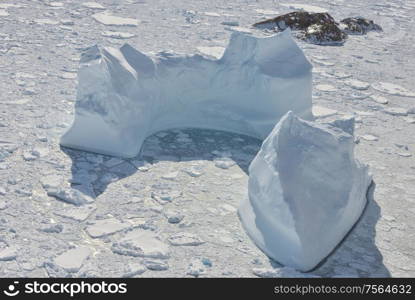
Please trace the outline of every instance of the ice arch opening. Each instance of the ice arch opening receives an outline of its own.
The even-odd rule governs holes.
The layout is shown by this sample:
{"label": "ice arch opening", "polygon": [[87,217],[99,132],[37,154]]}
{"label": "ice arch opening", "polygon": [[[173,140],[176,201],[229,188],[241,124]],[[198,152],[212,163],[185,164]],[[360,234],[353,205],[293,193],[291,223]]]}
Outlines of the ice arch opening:
{"label": "ice arch opening", "polygon": [[74,121],[71,127],[61,138],[61,145],[72,148],[123,157],[133,157],[137,155],[145,138],[158,131],[176,128],[200,128],[221,130],[244,134],[262,139],[266,138],[277,122],[286,112],[291,111],[305,119],[311,118],[312,67],[287,30],[271,37],[261,38],[237,32],[233,33],[228,46],[220,59],[213,59],[198,55],[180,55],[162,52],[153,57],[146,55],[126,44],[119,49],[94,47],[89,48],[82,54],[78,76],[78,87]]}

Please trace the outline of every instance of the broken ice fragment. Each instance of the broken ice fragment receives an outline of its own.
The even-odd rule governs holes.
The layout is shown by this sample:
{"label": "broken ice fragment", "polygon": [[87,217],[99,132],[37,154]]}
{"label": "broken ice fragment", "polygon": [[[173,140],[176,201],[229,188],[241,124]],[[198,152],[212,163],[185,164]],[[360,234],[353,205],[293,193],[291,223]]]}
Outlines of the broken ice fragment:
{"label": "broken ice fragment", "polygon": [[320,91],[329,92],[333,92],[337,90],[333,85],[325,84],[318,84],[317,86],[316,84],[316,89]]}
{"label": "broken ice fragment", "polygon": [[68,272],[77,272],[82,266],[85,260],[90,256],[91,252],[90,248],[83,246],[81,246],[76,248],[68,250],[54,259],[54,263],[58,266],[64,269]]}
{"label": "broken ice fragment", "polygon": [[17,256],[17,251],[15,247],[7,247],[3,249],[0,249],[0,261],[5,261],[14,260]]}
{"label": "broken ice fragment", "polygon": [[138,26],[139,23],[137,19],[120,17],[111,15],[107,12],[102,12],[104,13],[97,13],[91,16],[96,20],[96,21],[100,23],[105,25],[122,26]]}
{"label": "broken ice fragment", "polygon": [[55,214],[62,217],[71,219],[77,221],[83,221],[87,219],[96,209],[96,205],[83,205],[85,206],[77,207],[65,208],[61,210],[57,211],[55,211]]}
{"label": "broken ice fragment", "polygon": [[208,57],[213,57],[211,58],[219,59],[222,57],[225,50],[225,48],[221,47],[214,46],[210,47],[204,47],[200,46],[196,48],[200,53]]}
{"label": "broken ice fragment", "polygon": [[185,232],[181,232],[174,234],[168,238],[169,243],[174,246],[196,246],[206,243],[200,237],[194,234]]}
{"label": "broken ice fragment", "polygon": [[326,117],[331,116],[337,114],[337,111],[335,110],[320,106],[313,105],[312,112],[315,117],[318,118]]}
{"label": "broken ice fragment", "polygon": [[112,251],[118,254],[131,256],[138,257],[143,257],[161,259],[169,258],[169,246],[160,240],[155,233],[145,230],[140,229],[128,232],[123,238],[116,242],[112,246]]}
{"label": "broken ice fragment", "polygon": [[143,261],[143,263],[149,270],[158,271],[168,270],[169,267],[167,262],[162,260],[147,259]]}
{"label": "broken ice fragment", "polygon": [[366,82],[361,81],[352,79],[348,79],[344,81],[344,83],[354,89],[359,90],[367,90],[370,86],[370,84]]}
{"label": "broken ice fragment", "polygon": [[128,228],[132,225],[129,223],[122,222],[117,219],[113,218],[107,218],[109,219],[96,220],[90,225],[86,227],[86,232],[93,238],[98,238],[107,236]]}
{"label": "broken ice fragment", "polygon": [[407,116],[408,112],[408,110],[400,107],[387,107],[383,109],[383,113],[384,112],[387,114],[395,116]]}
{"label": "broken ice fragment", "polygon": [[136,36],[136,35],[131,33],[125,32],[107,31],[105,31],[101,33],[103,36],[118,39],[128,39]]}
{"label": "broken ice fragment", "polygon": [[415,93],[403,87],[396,84],[384,82],[377,82],[372,84],[372,88],[386,94],[401,96],[406,97],[415,97]]}
{"label": "broken ice fragment", "polygon": [[94,9],[105,9],[105,7],[100,4],[96,2],[85,2],[81,4],[83,5],[82,6],[87,8]]}
{"label": "broken ice fragment", "polygon": [[83,194],[79,191],[75,189],[69,188],[60,188],[56,189],[53,188],[47,191],[48,196],[53,196],[59,200],[72,204],[79,206],[81,205],[88,204],[94,202],[94,199],[88,196]]}
{"label": "broken ice fragment", "polygon": [[354,137],[337,127],[301,120],[289,111],[279,122],[263,143],[261,149],[250,165],[248,190],[249,196],[240,202],[239,215],[246,231],[256,244],[270,257],[283,264],[304,271],[312,269],[335,248],[359,218],[366,204],[366,193],[371,181],[367,166],[361,165],[354,157]]}

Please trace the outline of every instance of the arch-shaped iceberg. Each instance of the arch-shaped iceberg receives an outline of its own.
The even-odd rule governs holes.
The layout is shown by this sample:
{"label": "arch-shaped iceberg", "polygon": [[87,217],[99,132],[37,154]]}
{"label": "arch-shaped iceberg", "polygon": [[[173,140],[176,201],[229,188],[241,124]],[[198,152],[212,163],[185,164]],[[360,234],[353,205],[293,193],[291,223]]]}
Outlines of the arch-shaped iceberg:
{"label": "arch-shaped iceberg", "polygon": [[122,157],[135,157],[139,152],[142,144],[146,137],[160,130],[184,127],[190,127],[222,130],[245,134],[264,139],[283,115],[290,110],[302,117],[307,119],[311,117],[312,67],[287,30],[271,37],[259,38],[243,33],[233,33],[228,46],[220,59],[210,59],[201,55],[183,56],[162,52],[152,58],[138,51],[126,43],[121,49],[92,47],[84,52],[81,58],[78,76],[78,87],[74,121],[71,127],[61,138],[61,145],[73,148]]}

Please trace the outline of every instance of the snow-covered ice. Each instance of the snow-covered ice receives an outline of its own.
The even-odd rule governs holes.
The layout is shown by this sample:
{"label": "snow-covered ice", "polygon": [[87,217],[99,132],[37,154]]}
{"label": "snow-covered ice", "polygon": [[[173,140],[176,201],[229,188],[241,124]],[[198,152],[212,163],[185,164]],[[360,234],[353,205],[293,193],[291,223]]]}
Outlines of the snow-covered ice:
{"label": "snow-covered ice", "polygon": [[111,15],[110,13],[105,11],[106,12],[98,13],[97,13],[91,16],[98,22],[105,25],[122,26],[138,26],[139,22],[137,19],[132,18],[128,18]]}
{"label": "snow-covered ice", "polygon": [[[289,110],[305,118],[311,118],[311,65],[291,37],[290,31],[287,30],[274,36],[266,38],[258,38],[240,33],[233,34],[222,58],[218,60],[207,58],[199,55],[181,56],[163,52],[153,59],[126,44],[119,49],[91,47],[83,54],[78,75],[79,84],[74,124],[61,138],[61,144],[68,147],[124,157],[133,157],[138,153],[145,138],[153,133],[170,128],[189,127],[217,129],[246,134],[263,139],[267,136],[280,117]],[[121,109],[128,103],[129,109]]]}
{"label": "snow-covered ice", "polygon": [[85,7],[92,9],[105,9],[105,7],[99,3],[95,2],[85,2],[81,4],[84,8]]}
{"label": "snow-covered ice", "polygon": [[0,250],[0,261],[6,261],[13,260],[16,258],[17,254],[17,250],[15,247],[11,246],[12,247],[8,247],[1,249]]}
{"label": "snow-covered ice", "polygon": [[354,137],[337,127],[304,121],[295,116],[292,112],[288,112],[279,122],[263,143],[260,151],[249,166],[249,176],[248,196],[240,203],[239,214],[246,231],[258,246],[271,257],[282,264],[304,271],[312,269],[333,250],[349,231],[360,216],[366,204],[366,193],[371,180],[366,166],[360,164],[354,157]]}
{"label": "snow-covered ice", "polygon": [[118,219],[112,218],[107,218],[109,219],[96,220],[90,225],[86,226],[86,231],[91,237],[95,238],[104,237],[115,233],[128,228],[131,227],[131,224],[124,222],[119,221]]}
{"label": "snow-covered ice", "polygon": [[130,33],[126,32],[110,31],[106,31],[102,32],[102,34],[104,37],[108,37],[118,39],[129,39],[135,37],[135,34]]}
{"label": "snow-covered ice", "polygon": [[69,272],[77,272],[82,266],[85,260],[91,255],[91,251],[88,247],[84,246],[79,246],[79,247],[72,249],[69,250],[63,253],[54,259],[54,263],[58,266],[64,269]]}
{"label": "snow-covered ice", "polygon": [[377,82],[372,85],[372,88],[386,94],[395,95],[406,97],[415,97],[415,93],[399,85],[391,83],[385,82]]}
{"label": "snow-covered ice", "polygon": [[205,241],[200,238],[200,237],[194,234],[186,232],[180,232],[173,235],[168,238],[169,243],[174,246],[197,246],[205,243]]}
{"label": "snow-covered ice", "polygon": [[324,8],[318,6],[306,4],[292,3],[280,3],[281,6],[286,7],[291,9],[309,11],[307,12],[314,13],[324,13],[328,12],[328,10]]}
{"label": "snow-covered ice", "polygon": [[[245,135],[206,129],[167,130],[147,137],[142,146],[143,151],[136,158],[115,160],[103,155],[59,147],[59,138],[72,122],[78,82],[75,78],[67,79],[59,78],[65,73],[77,74],[80,57],[85,48],[98,43],[104,47],[120,48],[125,40],[104,36],[105,31],[135,34],[127,40],[130,45],[148,54],[157,66],[160,58],[169,56],[170,63],[183,56],[173,53],[198,53],[203,57],[220,60],[233,31],[245,31],[254,36],[267,36],[275,33],[259,31],[250,26],[256,22],[292,11],[290,7],[273,0],[249,1],[238,0],[224,1],[158,0],[150,1],[51,0],[43,1],[5,0],[0,2],[0,101],[0,276],[5,277],[118,277],[123,276],[146,277],[181,277],[199,273],[199,260],[209,258],[212,267],[205,267],[198,277],[279,277],[283,276],[364,277],[411,277],[415,276],[414,241],[415,187],[414,162],[415,98],[401,96],[392,89],[378,89],[378,83],[390,83],[405,88],[404,94],[414,93],[413,24],[415,5],[408,1],[328,1],[310,2],[295,0],[285,3],[316,5],[330,12],[337,20],[358,14],[373,20],[385,30],[362,36],[350,35],[344,46],[322,47],[297,40],[297,44],[317,67],[313,73],[313,110],[318,123],[329,123],[349,114],[356,119],[355,140],[356,157],[371,166],[375,183],[368,193],[368,204],[358,223],[326,260],[310,273],[303,273],[284,268],[268,257],[254,244],[243,230],[235,210],[248,188],[248,166],[260,148],[261,141]],[[112,246],[136,228],[142,228],[170,247],[167,270],[162,271],[147,269],[141,258],[118,254]],[[72,273],[54,264],[53,259],[75,246],[88,245],[92,253],[77,272]],[[112,217],[132,227],[101,238],[91,238],[85,230],[93,221]],[[47,191],[71,188],[96,198],[94,203],[77,206],[48,196]],[[139,20],[138,26],[127,27],[100,24],[91,16],[106,9],[109,15]],[[207,243],[197,246],[171,246],[167,239],[178,232],[188,232],[201,237]],[[345,85],[344,79],[351,78],[371,84],[367,90],[360,91]],[[216,159],[227,157],[236,163],[228,169],[215,167]],[[408,116],[385,113],[384,107],[407,109]],[[315,88],[320,83],[334,86],[334,92],[323,92]],[[162,176],[173,171],[180,171],[175,180],[165,180]],[[162,184],[167,184],[172,195],[159,193]],[[223,26],[222,21],[238,21],[241,26]],[[36,149],[48,149],[47,156],[36,156]],[[346,130],[351,128],[345,120],[335,125]],[[46,5],[54,1],[64,4],[57,7]],[[95,1],[95,5],[81,5],[87,1]],[[165,49],[164,55],[155,54]],[[112,85],[112,79],[103,84]],[[195,259],[194,269],[189,267]]]}
{"label": "snow-covered ice", "polygon": [[170,254],[169,246],[166,243],[162,242],[156,234],[150,231],[146,230],[137,229],[129,232],[122,238],[114,243],[112,246],[112,251],[118,254],[137,257],[141,257],[161,259],[165,259],[169,258]]}

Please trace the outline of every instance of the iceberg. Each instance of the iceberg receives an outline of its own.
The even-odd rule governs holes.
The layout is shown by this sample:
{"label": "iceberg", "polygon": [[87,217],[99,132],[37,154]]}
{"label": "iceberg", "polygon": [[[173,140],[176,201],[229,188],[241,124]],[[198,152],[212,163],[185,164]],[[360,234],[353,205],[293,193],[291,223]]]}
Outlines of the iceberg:
{"label": "iceberg", "polygon": [[327,123],[319,123],[302,120],[289,111],[278,123],[263,143],[259,152],[250,165],[249,170],[248,196],[241,201],[238,213],[245,230],[258,247],[264,251],[268,256],[285,265],[303,271],[308,271],[314,268],[329,254],[351,229],[361,215],[367,202],[366,197],[367,190],[371,183],[371,177],[368,173],[368,167],[360,163],[354,157],[353,120],[346,119]]}
{"label": "iceberg", "polygon": [[60,144],[67,147],[105,154],[129,158],[137,155],[146,137],[159,131],[168,129],[189,127],[221,130],[244,134],[262,139],[266,138],[280,118],[289,111],[305,119],[311,119],[312,66],[291,37],[291,31],[287,30],[273,36],[262,38],[238,32],[233,33],[222,57],[218,59],[201,55],[179,55],[163,51],[151,57],[126,44],[118,49],[94,46],[85,50],[81,57],[74,121],[71,127],[61,138]]}

